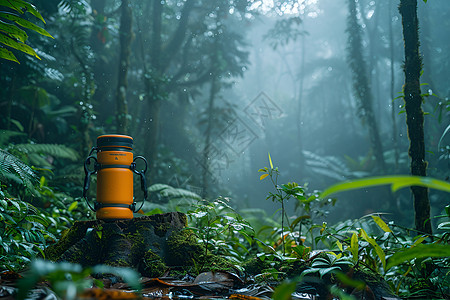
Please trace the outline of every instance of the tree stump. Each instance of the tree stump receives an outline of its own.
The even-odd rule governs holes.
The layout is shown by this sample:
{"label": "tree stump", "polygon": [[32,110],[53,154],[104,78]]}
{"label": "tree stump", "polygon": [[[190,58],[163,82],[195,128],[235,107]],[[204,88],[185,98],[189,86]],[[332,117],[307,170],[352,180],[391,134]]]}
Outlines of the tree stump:
{"label": "tree stump", "polygon": [[139,271],[143,276],[152,277],[161,276],[168,266],[180,266],[191,265],[199,260],[205,252],[203,245],[197,243],[195,236],[188,230],[184,230],[187,225],[187,219],[185,214],[176,212],[134,218],[129,220],[105,220],[77,221],[62,237],[59,242],[48,247],[45,251],[46,258],[55,261],[66,261],[80,264],[84,267],[100,264],[115,266],[130,267]]}

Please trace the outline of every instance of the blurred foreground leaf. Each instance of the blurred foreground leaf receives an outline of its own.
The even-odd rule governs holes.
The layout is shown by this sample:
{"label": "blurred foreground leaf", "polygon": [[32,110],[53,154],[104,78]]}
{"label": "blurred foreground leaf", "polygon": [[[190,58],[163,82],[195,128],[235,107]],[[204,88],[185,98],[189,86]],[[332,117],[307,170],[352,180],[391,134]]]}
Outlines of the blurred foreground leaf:
{"label": "blurred foreground leaf", "polygon": [[346,191],[363,188],[390,184],[392,192],[394,192],[402,188],[410,186],[421,186],[440,190],[445,191],[450,193],[450,183],[440,180],[432,178],[427,177],[413,176],[383,176],[379,177],[373,177],[348,181],[341,182],[331,186],[321,193],[320,198],[324,198],[332,194],[339,192]]}
{"label": "blurred foreground leaf", "polygon": [[450,246],[441,244],[420,244],[404,250],[398,251],[388,259],[386,270],[387,270],[394,266],[398,265],[415,258],[434,257],[450,257]]}

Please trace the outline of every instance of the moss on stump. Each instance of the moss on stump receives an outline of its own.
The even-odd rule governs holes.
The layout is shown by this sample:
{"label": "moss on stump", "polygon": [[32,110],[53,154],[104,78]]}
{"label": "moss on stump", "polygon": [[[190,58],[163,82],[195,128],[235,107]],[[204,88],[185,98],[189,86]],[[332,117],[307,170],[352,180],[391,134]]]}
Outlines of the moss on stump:
{"label": "moss on stump", "polygon": [[48,247],[45,251],[46,258],[55,261],[66,261],[80,264],[84,267],[100,264],[136,268],[143,276],[152,277],[162,276],[169,267],[190,267],[217,264],[226,268],[227,262],[216,257],[212,258],[205,250],[203,245],[197,243],[197,239],[191,231],[186,229],[187,219],[185,215],[177,212],[140,217],[128,220],[117,220],[107,221],[103,220],[83,221],[78,221],[66,232],[58,243]]}

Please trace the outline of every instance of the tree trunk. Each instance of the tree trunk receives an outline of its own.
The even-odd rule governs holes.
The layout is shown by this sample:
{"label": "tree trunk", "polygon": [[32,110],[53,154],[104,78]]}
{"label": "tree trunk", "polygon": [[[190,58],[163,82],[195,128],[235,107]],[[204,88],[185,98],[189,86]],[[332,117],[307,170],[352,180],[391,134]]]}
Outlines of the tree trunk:
{"label": "tree trunk", "polygon": [[[424,125],[424,117],[421,105],[423,100],[420,88],[420,75],[422,67],[422,63],[419,52],[418,22],[417,13],[417,0],[400,0],[399,11],[402,17],[405,57],[404,71],[405,75],[404,95],[408,136],[410,140],[409,155],[411,159],[411,174],[415,176],[426,176],[427,163],[425,160]],[[428,195],[428,189],[425,187],[413,186],[411,188],[414,198],[415,220],[415,226],[418,231],[430,234],[432,233],[430,218],[430,205]]]}
{"label": "tree trunk", "polygon": [[213,117],[214,101],[219,90],[219,86],[217,77],[214,70],[212,75],[210,91],[208,109],[208,117],[207,126],[205,134],[205,143],[203,153],[203,159],[202,182],[202,189],[203,193],[202,197],[205,198],[208,194],[210,173],[210,155],[211,139],[213,123]]}
{"label": "tree trunk", "polygon": [[159,133],[159,117],[161,104],[160,99],[161,86],[160,77],[162,76],[160,68],[161,64],[160,60],[161,56],[162,40],[161,42],[162,26],[162,17],[163,5],[161,1],[154,1],[152,8],[152,45],[150,51],[150,69],[146,70],[144,77],[149,112],[144,124],[144,128],[147,133],[145,136],[146,143],[145,144],[146,157],[149,158],[149,165],[150,175],[153,179],[154,177],[155,162],[157,157],[157,149]]}
{"label": "tree trunk", "polygon": [[302,106],[304,86],[305,71],[305,60],[306,54],[305,33],[301,37],[301,73],[299,76],[299,81],[297,103],[297,108],[296,117],[298,145],[298,160],[300,173],[299,171],[298,175],[299,177],[304,176],[305,172],[305,160],[303,152],[304,146],[303,147],[302,130]]}
{"label": "tree trunk", "polygon": [[389,34],[390,62],[391,62],[390,69],[391,76],[390,87],[391,108],[392,132],[392,138],[395,158],[394,167],[394,171],[395,173],[398,169],[399,153],[398,144],[397,131],[396,112],[394,100],[395,86],[395,72],[394,65],[395,61],[394,56],[394,47],[395,49],[394,40],[394,35],[392,25],[392,4],[389,2],[387,7],[388,13]]}
{"label": "tree trunk", "polygon": [[120,36],[120,51],[119,64],[118,79],[116,95],[116,115],[117,133],[128,134],[128,107],[126,95],[128,86],[127,75],[130,59],[132,36],[133,36],[132,29],[132,12],[129,0],[122,0],[121,11],[122,11],[119,34]]}
{"label": "tree trunk", "polygon": [[359,110],[360,118],[367,124],[369,133],[370,143],[374,153],[377,164],[382,173],[386,173],[386,168],[381,141],[372,106],[373,99],[368,77],[366,66],[362,52],[362,39],[360,29],[356,15],[356,5],[355,0],[349,0],[349,13],[347,29],[348,33],[348,59],[353,76],[353,85],[355,97],[359,104]]}

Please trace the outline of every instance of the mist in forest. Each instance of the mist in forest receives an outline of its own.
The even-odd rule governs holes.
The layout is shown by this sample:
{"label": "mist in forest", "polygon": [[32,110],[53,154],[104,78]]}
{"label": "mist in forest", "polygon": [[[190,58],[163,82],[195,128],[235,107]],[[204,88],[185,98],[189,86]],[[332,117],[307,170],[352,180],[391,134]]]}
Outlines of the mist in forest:
{"label": "mist in forest", "polygon": [[[310,193],[316,193],[340,181],[383,175],[410,174],[409,142],[402,95],[404,52],[401,17],[398,10],[398,1],[362,0],[354,2],[355,10],[352,17],[348,0],[248,1],[216,0],[212,1],[174,0],[161,1],[97,0],[69,1],[32,1],[46,20],[45,28],[55,39],[30,33],[29,42],[41,60],[22,53],[16,55],[20,63],[1,60],[1,129],[21,133],[11,136],[10,142],[23,143],[63,144],[76,150],[80,158],[67,173],[83,175],[82,164],[99,135],[113,133],[131,135],[134,140],[134,154],[146,156],[150,166],[147,176],[149,185],[164,184],[193,192],[208,199],[224,196],[230,198],[230,205],[240,211],[272,217],[281,205],[265,199],[275,189],[269,178],[260,179],[259,169],[270,166],[269,156],[279,171],[278,184],[296,182]],[[424,98],[426,159],[428,163],[428,176],[448,181],[450,134],[444,134],[449,125],[450,31],[450,1],[434,0],[427,3],[419,1],[420,50],[423,66],[421,90]],[[335,222],[358,218],[374,212],[392,213],[391,218],[401,224],[411,225],[414,220],[413,203],[410,189],[406,188],[394,194],[386,186],[336,193],[337,202],[318,209],[328,213],[322,219]],[[430,189],[431,213],[436,216],[448,202],[448,194]],[[155,191],[144,208],[144,212],[169,203]],[[74,179],[65,185],[80,194],[82,182]],[[295,214],[296,203],[293,198],[287,203],[290,216]]]}

